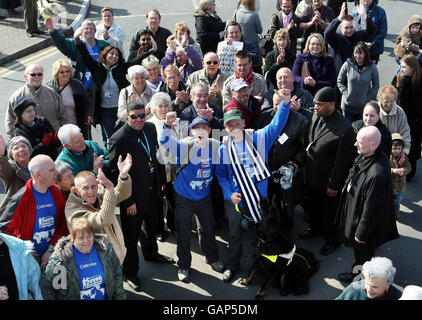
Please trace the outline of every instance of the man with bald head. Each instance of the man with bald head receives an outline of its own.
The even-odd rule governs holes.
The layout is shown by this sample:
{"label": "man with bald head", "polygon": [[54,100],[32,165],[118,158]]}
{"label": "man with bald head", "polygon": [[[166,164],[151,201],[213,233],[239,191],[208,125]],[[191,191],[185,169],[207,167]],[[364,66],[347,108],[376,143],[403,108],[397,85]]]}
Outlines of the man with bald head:
{"label": "man with bald head", "polygon": [[187,81],[187,86],[191,87],[197,82],[202,81],[208,84],[209,88],[209,95],[208,99],[209,103],[222,107],[223,105],[222,91],[224,83],[229,76],[225,73],[221,71],[220,66],[220,61],[218,55],[214,52],[210,51],[204,55],[203,61],[202,63],[203,69],[196,71],[190,75]]}
{"label": "man with bald head", "polygon": [[[276,74],[276,80],[277,88],[273,88],[276,90],[289,90],[292,97],[296,96],[296,100],[301,102],[297,104],[291,105],[292,110],[296,111],[300,113],[307,118],[311,120],[314,106],[312,95],[306,90],[301,88],[299,84],[294,82],[294,76],[290,68],[284,67],[278,70]],[[264,102],[261,109],[266,110],[272,108],[273,104],[273,98],[274,90],[268,90],[264,96]]]}
{"label": "man with bald head", "polygon": [[340,235],[344,244],[354,248],[355,260],[351,272],[339,273],[338,280],[345,282],[351,282],[357,274],[364,262],[368,261],[375,256],[375,249],[385,243],[399,237],[396,224],[394,212],[392,184],[389,161],[384,153],[378,148],[381,138],[379,130],[373,126],[368,126],[360,130],[357,135],[355,146],[359,155],[355,160],[354,164],[345,182],[337,215],[336,221],[339,226]]}
{"label": "man with bald head", "polygon": [[26,85],[16,90],[9,99],[5,119],[5,123],[6,133],[11,137],[14,131],[14,126],[16,117],[13,106],[23,98],[28,97],[33,98],[36,103],[35,109],[36,109],[37,116],[45,117],[56,131],[63,125],[67,123],[65,115],[65,110],[60,95],[53,89],[47,86],[42,85],[44,73],[42,66],[38,64],[31,64],[26,67],[24,75],[26,81]]}
{"label": "man with bald head", "polygon": [[31,177],[25,187],[21,188],[10,200],[3,214],[0,219],[0,227],[1,231],[21,239],[32,241],[34,246],[34,256],[39,263],[42,270],[44,270],[50,256],[54,250],[54,246],[60,238],[68,233],[64,214],[65,200],[62,193],[55,185],[57,173],[54,161],[48,156],[44,155],[38,155],[30,160],[28,167]]}

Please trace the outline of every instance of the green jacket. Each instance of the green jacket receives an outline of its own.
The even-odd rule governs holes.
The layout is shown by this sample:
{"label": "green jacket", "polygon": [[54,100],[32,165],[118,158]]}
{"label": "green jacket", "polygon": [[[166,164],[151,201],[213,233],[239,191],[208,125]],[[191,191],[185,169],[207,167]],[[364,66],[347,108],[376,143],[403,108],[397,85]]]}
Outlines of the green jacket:
{"label": "green jacket", "polygon": [[107,176],[109,158],[108,153],[95,142],[90,140],[85,140],[86,148],[81,156],[76,155],[64,147],[57,159],[66,162],[70,165],[72,171],[75,176],[82,171],[89,171],[93,172],[94,153],[96,153],[97,157],[104,155],[104,162],[103,171]]}
{"label": "green jacket", "polygon": [[365,279],[352,283],[347,287],[344,290],[335,300],[397,300],[401,297],[402,293],[400,290],[393,285],[390,286],[390,290],[386,296],[380,298],[376,298],[372,299],[367,296],[365,289]]}
{"label": "green jacket", "polygon": [[[48,262],[45,273],[42,274],[40,284],[43,296],[45,300],[80,300],[79,273],[73,255],[73,244],[69,236],[60,239],[56,245],[55,249]],[[105,289],[109,300],[123,300],[127,298],[123,287],[123,280],[121,264],[115,253],[111,244],[106,240],[106,236],[99,234],[95,234],[94,239],[94,245],[96,247],[104,269],[105,279]],[[65,272],[63,278],[61,277],[62,273],[60,267],[64,267]],[[56,286],[60,287],[57,289],[53,288]]]}

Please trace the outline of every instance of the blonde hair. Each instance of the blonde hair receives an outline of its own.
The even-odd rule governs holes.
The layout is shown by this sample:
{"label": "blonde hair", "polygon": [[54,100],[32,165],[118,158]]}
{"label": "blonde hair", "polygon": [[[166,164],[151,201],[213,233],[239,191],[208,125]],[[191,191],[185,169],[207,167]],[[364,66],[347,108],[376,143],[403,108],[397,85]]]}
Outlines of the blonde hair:
{"label": "blonde hair", "polygon": [[319,57],[327,57],[328,55],[326,47],[326,43],[322,35],[318,33],[312,33],[308,38],[306,42],[305,47],[303,52],[306,53],[310,53],[309,46],[310,42],[312,39],[313,38],[317,38],[319,41],[322,47],[322,49],[319,55]]}
{"label": "blonde hair", "polygon": [[167,74],[171,72],[175,72],[178,76],[179,78],[180,76],[180,72],[177,66],[173,65],[169,65],[164,69],[163,74],[164,75],[162,76],[167,77]]}
{"label": "blonde hair", "polygon": [[283,28],[282,28],[278,30],[277,31],[274,36],[273,40],[274,44],[274,50],[276,50],[278,49],[277,44],[277,40],[285,38],[288,42],[288,44],[286,48],[289,48],[290,46],[290,37],[287,29]]}
{"label": "blonde hair", "polygon": [[54,62],[52,68],[52,75],[54,79],[58,80],[58,76],[60,69],[62,66],[68,68],[70,71],[70,78],[73,78],[74,74],[74,70],[72,66],[67,59],[61,58]]}
{"label": "blonde hair", "polygon": [[187,23],[185,22],[179,22],[175,24],[174,33],[174,35],[176,35],[181,31],[185,31],[190,37],[190,33],[191,33]]}
{"label": "blonde hair", "polygon": [[76,217],[71,220],[70,229],[70,234],[72,241],[75,240],[78,233],[83,233],[85,232],[94,234],[94,229],[86,217]]}
{"label": "blonde hair", "polygon": [[379,88],[377,95],[377,99],[380,105],[382,105],[382,101],[381,101],[384,96],[384,95],[391,94],[391,93],[394,94],[394,99],[397,103],[398,93],[398,92],[396,88],[392,85],[385,85]]}
{"label": "blonde hair", "polygon": [[199,6],[200,9],[204,11],[211,9],[213,5],[215,2],[215,0],[201,0]]}

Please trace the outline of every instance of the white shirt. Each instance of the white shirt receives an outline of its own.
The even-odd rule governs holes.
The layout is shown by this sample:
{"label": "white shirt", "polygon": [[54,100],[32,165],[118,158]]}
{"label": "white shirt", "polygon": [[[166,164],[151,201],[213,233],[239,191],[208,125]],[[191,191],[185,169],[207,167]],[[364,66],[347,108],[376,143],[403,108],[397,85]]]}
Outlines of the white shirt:
{"label": "white shirt", "polygon": [[[108,31],[109,33],[109,38],[105,41],[107,41],[112,45],[117,47],[121,50],[123,57],[124,55],[123,49],[123,45],[125,38],[125,33],[122,27],[113,21],[112,25]],[[106,29],[104,23],[100,24],[96,26],[96,31],[95,38],[102,40],[105,40],[103,36],[103,31],[107,30]]]}

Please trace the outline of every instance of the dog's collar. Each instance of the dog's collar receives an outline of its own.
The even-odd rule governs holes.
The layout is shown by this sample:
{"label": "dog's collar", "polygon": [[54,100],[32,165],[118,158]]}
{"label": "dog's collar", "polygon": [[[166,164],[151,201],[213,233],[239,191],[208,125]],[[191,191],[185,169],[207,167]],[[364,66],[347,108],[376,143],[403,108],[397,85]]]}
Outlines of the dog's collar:
{"label": "dog's collar", "polygon": [[288,253],[284,254],[274,255],[269,255],[261,254],[261,255],[269,260],[274,263],[276,263],[278,257],[281,257],[288,260],[287,265],[287,266],[292,262],[294,254],[295,254],[296,250],[296,246],[294,245],[293,249]]}

